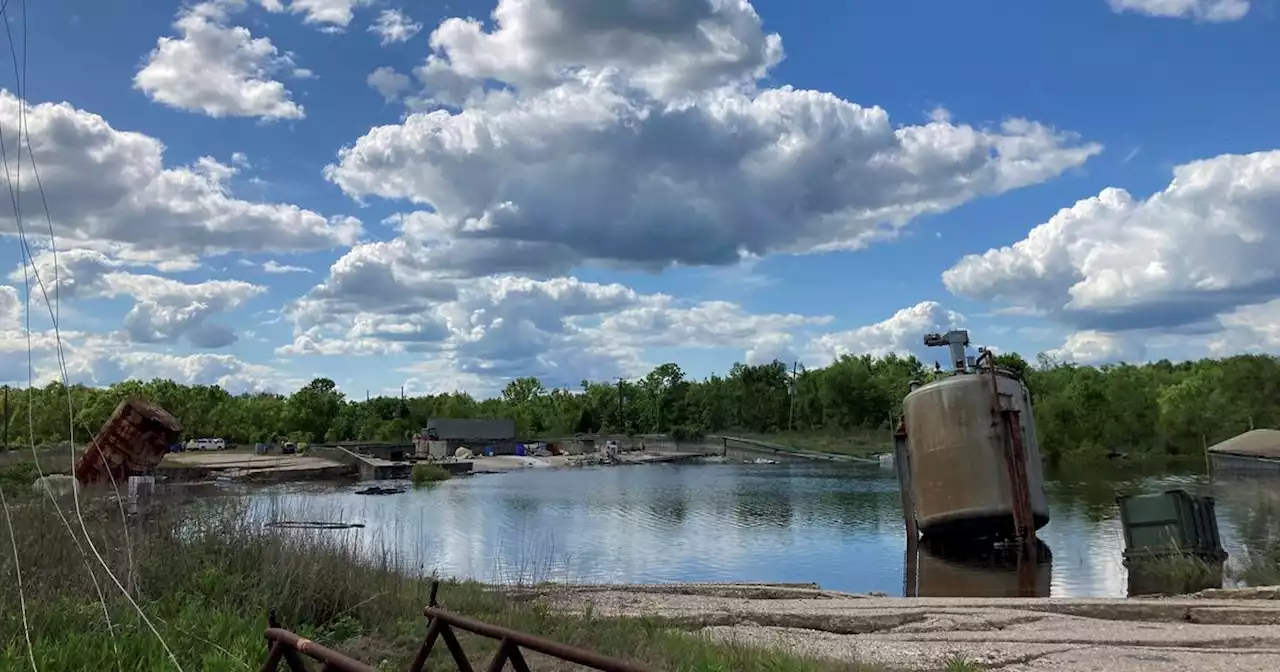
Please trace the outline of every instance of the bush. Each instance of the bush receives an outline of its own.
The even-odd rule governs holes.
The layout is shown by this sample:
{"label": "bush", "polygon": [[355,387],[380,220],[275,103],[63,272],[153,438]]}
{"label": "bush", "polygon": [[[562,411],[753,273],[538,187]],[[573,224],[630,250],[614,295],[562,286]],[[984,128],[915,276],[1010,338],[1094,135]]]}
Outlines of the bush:
{"label": "bush", "polygon": [[672,438],[677,442],[694,442],[702,440],[705,435],[705,431],[700,427],[675,426],[671,430]]}
{"label": "bush", "polygon": [[434,464],[419,463],[414,465],[411,474],[411,479],[414,484],[418,485],[449,480],[452,474],[446,469]]}

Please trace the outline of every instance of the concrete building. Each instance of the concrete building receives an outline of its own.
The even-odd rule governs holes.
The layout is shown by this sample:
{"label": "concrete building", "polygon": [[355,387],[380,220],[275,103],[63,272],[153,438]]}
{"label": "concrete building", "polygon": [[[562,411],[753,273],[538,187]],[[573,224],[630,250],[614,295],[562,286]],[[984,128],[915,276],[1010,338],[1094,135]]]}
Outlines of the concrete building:
{"label": "concrete building", "polygon": [[465,447],[477,454],[512,455],[517,453],[516,429],[514,419],[473,419],[429,418],[427,425],[415,438],[415,442],[419,447],[416,451],[420,457],[429,453],[436,456],[453,454],[460,447]]}

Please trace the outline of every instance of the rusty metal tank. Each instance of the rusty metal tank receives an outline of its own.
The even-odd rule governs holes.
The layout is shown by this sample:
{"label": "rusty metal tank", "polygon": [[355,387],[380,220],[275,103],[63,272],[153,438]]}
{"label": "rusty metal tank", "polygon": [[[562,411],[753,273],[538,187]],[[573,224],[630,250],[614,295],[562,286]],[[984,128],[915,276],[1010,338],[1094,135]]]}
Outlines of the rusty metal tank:
{"label": "rusty metal tank", "polygon": [[171,445],[181,436],[182,425],[165,410],[140,398],[128,398],[120,402],[74,467],[74,475],[82,485],[113,485],[120,488],[125,487],[130,476],[152,475]]}
{"label": "rusty metal tank", "polygon": [[[904,423],[917,525],[923,537],[971,539],[986,537],[1011,537],[1014,531],[1010,478],[1006,463],[1004,422],[995,411],[991,370],[969,373],[959,373],[912,390],[904,399]],[[1048,524],[1049,512],[1035,424],[1028,389],[1013,374],[997,370],[993,378],[1006,407],[1017,409],[1025,458],[1025,470],[1035,530]]]}

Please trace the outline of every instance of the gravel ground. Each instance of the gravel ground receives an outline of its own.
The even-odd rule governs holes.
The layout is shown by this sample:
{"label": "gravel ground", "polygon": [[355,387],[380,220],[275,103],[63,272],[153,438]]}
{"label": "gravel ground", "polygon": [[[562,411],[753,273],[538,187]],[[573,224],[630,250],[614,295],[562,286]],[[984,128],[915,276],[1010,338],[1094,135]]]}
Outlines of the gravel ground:
{"label": "gravel ground", "polygon": [[683,584],[662,586],[583,586],[552,589],[541,594],[556,608],[575,612],[589,605],[599,615],[658,615],[685,620],[713,638],[788,649],[834,659],[863,661],[905,670],[937,670],[959,657],[984,668],[1023,672],[1050,670],[1071,672],[1280,671],[1280,602],[1274,589],[1239,594],[1171,599],[998,599],[869,597],[826,591],[801,585]]}

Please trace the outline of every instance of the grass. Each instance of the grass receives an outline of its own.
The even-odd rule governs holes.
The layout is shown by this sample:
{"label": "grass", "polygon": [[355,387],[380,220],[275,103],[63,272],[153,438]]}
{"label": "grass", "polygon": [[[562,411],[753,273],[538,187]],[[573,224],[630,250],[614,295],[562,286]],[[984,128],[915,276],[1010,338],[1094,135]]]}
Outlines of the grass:
{"label": "grass", "polygon": [[[184,669],[218,671],[257,669],[266,655],[262,635],[268,611],[274,608],[285,627],[386,670],[406,669],[427,629],[421,611],[428,598],[428,581],[407,577],[386,544],[359,536],[366,531],[275,531],[262,525],[262,513],[240,500],[221,498],[183,506],[157,506],[149,516],[122,521],[117,505],[103,498],[83,500],[85,527],[108,567],[134,597],[161,637],[155,635],[87,548],[73,509],[69,531],[48,499],[5,488],[11,527],[0,522],[0,538],[6,543],[11,528],[17,550],[4,542],[0,548],[0,670],[29,667],[25,632],[32,633],[31,655],[40,670],[122,669],[146,671],[172,669],[162,638]],[[789,672],[866,669],[855,664],[825,661],[711,641],[664,617],[625,619],[554,613],[542,602],[516,600],[499,590],[476,583],[447,581],[440,590],[441,605],[465,615],[644,664],[660,670]],[[496,649],[496,642],[459,632],[473,665],[481,666]],[[433,652],[429,670],[455,669],[442,650]],[[573,669],[556,661],[530,658],[535,670]],[[25,631],[16,572],[20,567],[26,608]]]}
{"label": "grass", "polygon": [[27,488],[38,478],[41,469],[45,475],[54,474],[68,474],[72,472],[72,461],[70,455],[63,451],[39,451],[39,469],[30,451],[7,451],[0,454],[0,486],[8,488],[16,487]]}
{"label": "grass", "polygon": [[953,656],[946,661],[944,668],[945,672],[978,672],[984,668],[980,665],[969,660],[961,656]]}
{"label": "grass", "polygon": [[768,434],[728,434],[812,451],[862,457],[870,457],[877,454],[893,451],[891,431],[879,429],[858,429],[839,433],[786,432]]}
{"label": "grass", "polygon": [[451,474],[447,469],[435,464],[418,463],[413,466],[411,473],[411,479],[414,485],[422,485],[435,482],[445,481],[451,479]]}
{"label": "grass", "polygon": [[1212,561],[1196,555],[1169,555],[1130,561],[1128,569],[1131,596],[1146,595],[1182,595],[1194,593],[1207,588],[1217,588],[1222,586],[1224,577],[1223,563]]}

